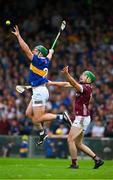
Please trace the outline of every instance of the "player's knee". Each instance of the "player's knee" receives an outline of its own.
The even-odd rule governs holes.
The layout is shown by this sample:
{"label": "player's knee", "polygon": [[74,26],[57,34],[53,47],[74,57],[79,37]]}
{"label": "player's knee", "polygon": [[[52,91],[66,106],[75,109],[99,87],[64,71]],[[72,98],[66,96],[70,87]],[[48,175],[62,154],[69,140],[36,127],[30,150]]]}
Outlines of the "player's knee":
{"label": "player's knee", "polygon": [[41,121],[41,117],[40,117],[36,115],[34,115],[32,120],[33,120],[34,123],[40,123]]}
{"label": "player's knee", "polygon": [[81,149],[82,144],[79,142],[77,142],[76,145],[77,148],[80,149]]}
{"label": "player's knee", "polygon": [[71,142],[74,142],[74,140],[73,136],[68,136],[67,140],[68,142],[69,145]]}

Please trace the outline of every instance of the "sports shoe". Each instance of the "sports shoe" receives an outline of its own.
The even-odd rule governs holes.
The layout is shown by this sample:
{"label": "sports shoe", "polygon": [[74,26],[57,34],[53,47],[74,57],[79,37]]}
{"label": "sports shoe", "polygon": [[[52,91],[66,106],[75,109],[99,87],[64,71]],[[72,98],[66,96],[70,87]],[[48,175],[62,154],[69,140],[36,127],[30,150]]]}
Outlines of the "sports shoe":
{"label": "sports shoe", "polygon": [[97,160],[95,160],[95,164],[94,169],[97,169],[104,164],[104,161],[101,159]]}
{"label": "sports shoe", "polygon": [[48,136],[45,132],[43,134],[39,134],[37,138],[36,137],[34,141],[36,145],[41,145]]}
{"label": "sports shoe", "polygon": [[63,120],[66,126],[70,129],[72,125],[72,124],[71,120],[67,112],[65,111],[63,114]]}
{"label": "sports shoe", "polygon": [[80,167],[78,165],[74,165],[72,164],[68,167],[71,169],[78,169]]}

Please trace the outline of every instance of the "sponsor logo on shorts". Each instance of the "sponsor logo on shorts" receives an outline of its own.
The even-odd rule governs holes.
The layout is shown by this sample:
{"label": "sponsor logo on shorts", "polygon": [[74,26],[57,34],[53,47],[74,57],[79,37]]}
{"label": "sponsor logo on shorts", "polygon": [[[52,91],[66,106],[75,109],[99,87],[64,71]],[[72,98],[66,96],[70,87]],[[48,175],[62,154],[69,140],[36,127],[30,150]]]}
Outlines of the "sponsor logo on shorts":
{"label": "sponsor logo on shorts", "polygon": [[37,104],[42,104],[44,102],[40,101],[36,101],[35,99],[34,103]]}

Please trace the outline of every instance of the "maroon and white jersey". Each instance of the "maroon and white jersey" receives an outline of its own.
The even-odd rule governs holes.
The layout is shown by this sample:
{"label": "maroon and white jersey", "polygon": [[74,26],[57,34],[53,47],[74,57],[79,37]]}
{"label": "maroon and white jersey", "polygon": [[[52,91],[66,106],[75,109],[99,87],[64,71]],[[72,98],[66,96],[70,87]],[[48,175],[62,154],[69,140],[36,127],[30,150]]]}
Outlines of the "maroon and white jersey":
{"label": "maroon and white jersey", "polygon": [[82,88],[82,92],[76,92],[75,107],[75,115],[78,116],[89,116],[90,114],[88,107],[89,105],[90,99],[92,95],[92,88],[91,84],[81,84]]}

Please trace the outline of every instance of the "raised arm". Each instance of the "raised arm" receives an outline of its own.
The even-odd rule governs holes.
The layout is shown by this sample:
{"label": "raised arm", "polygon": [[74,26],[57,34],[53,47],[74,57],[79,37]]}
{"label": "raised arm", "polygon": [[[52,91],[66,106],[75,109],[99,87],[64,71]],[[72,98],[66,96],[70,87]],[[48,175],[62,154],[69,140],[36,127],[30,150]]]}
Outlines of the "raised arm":
{"label": "raised arm", "polygon": [[49,86],[53,86],[52,85],[54,86],[65,87],[72,87],[70,83],[68,82],[61,82],[50,81],[46,84]]}
{"label": "raised arm", "polygon": [[21,36],[19,30],[18,26],[17,25],[14,27],[14,31],[11,32],[16,36],[21,47],[24,52],[30,61],[31,60],[33,59],[33,54],[29,47],[25,42]]}
{"label": "raised arm", "polygon": [[68,70],[68,66],[66,68],[65,66],[63,70],[62,71],[62,72],[64,75],[66,79],[77,91],[82,92],[83,90],[82,85],[81,87],[81,83],[80,85],[69,73]]}

